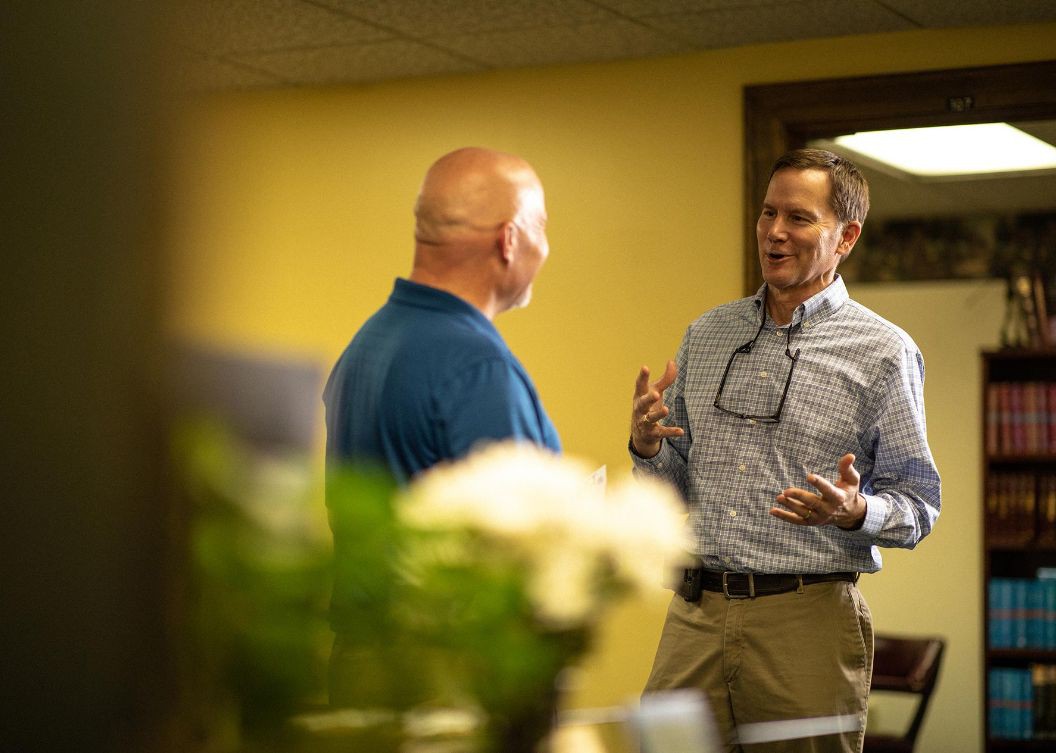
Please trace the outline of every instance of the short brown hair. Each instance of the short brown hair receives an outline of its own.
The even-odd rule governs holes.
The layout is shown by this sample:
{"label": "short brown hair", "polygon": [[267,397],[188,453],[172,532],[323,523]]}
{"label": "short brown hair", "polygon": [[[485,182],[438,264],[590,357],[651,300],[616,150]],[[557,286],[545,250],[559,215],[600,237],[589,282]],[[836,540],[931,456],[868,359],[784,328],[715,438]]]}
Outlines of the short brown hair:
{"label": "short brown hair", "polygon": [[844,224],[855,220],[864,223],[870,205],[868,183],[857,167],[849,160],[830,151],[812,148],[803,148],[787,152],[775,162],[770,174],[771,179],[779,169],[790,168],[801,170],[810,169],[819,169],[829,173],[832,186],[830,201],[839,221]]}

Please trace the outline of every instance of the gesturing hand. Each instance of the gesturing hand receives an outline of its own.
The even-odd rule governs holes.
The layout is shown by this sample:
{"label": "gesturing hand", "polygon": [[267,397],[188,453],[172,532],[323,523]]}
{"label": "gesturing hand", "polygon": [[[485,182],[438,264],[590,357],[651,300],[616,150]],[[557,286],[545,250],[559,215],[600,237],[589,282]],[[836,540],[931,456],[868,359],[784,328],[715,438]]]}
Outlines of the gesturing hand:
{"label": "gesturing hand", "polygon": [[782,507],[775,507],[770,510],[771,515],[798,525],[835,525],[847,530],[853,530],[861,525],[867,510],[866,499],[859,493],[860,475],[853,465],[856,456],[849,453],[841,458],[838,464],[839,478],[835,484],[814,474],[807,475],[807,481],[817,489],[817,493],[797,488],[786,489],[775,498]]}
{"label": "gesturing hand", "polygon": [[663,392],[674,382],[677,375],[677,368],[674,361],[668,361],[664,374],[655,382],[650,384],[648,380],[650,372],[647,366],[642,366],[635,384],[635,392],[632,404],[631,435],[632,444],[636,452],[643,457],[651,457],[659,453],[662,438],[682,436],[684,432],[681,428],[664,426],[658,422],[669,414],[669,410],[663,401]]}

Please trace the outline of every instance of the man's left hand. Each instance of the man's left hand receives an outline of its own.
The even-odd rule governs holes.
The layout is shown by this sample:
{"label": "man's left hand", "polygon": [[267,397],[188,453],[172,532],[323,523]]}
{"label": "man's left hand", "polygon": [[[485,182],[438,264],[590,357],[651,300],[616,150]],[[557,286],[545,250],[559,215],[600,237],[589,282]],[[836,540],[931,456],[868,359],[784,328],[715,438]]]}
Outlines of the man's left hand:
{"label": "man's left hand", "polygon": [[769,514],[794,524],[810,526],[835,525],[846,530],[853,530],[862,526],[867,508],[867,502],[859,491],[860,475],[854,467],[855,455],[848,453],[841,458],[838,464],[839,478],[835,484],[812,473],[806,479],[818,492],[797,488],[790,488],[777,495],[776,500],[782,507],[774,506]]}

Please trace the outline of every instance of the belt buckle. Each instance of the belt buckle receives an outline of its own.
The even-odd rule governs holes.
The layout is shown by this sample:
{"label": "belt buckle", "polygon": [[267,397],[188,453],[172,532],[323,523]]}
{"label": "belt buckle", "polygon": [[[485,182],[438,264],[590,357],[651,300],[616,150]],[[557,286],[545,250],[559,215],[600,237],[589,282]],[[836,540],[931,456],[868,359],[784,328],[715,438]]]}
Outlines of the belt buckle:
{"label": "belt buckle", "polygon": [[748,580],[748,595],[734,595],[729,592],[728,581],[728,577],[731,573],[728,571],[723,571],[722,576],[722,590],[724,595],[728,600],[739,599],[754,599],[756,595],[755,590],[754,577],[754,573],[745,573]]}

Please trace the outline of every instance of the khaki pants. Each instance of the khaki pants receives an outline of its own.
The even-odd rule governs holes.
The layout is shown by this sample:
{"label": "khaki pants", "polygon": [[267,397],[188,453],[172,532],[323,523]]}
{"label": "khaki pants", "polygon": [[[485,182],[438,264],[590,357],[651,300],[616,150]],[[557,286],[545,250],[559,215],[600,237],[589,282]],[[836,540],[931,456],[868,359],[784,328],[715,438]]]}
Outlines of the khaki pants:
{"label": "khaki pants", "polygon": [[[688,603],[676,594],[671,603],[645,692],[687,687],[705,691],[721,734],[728,743],[727,750],[749,753],[861,753],[873,659],[873,637],[871,613],[857,586],[846,581],[805,585],[803,593],[792,592],[731,601],[719,593],[704,591],[700,603]],[[735,729],[744,724],[847,715],[860,717],[861,730],[741,746],[733,742]]]}

